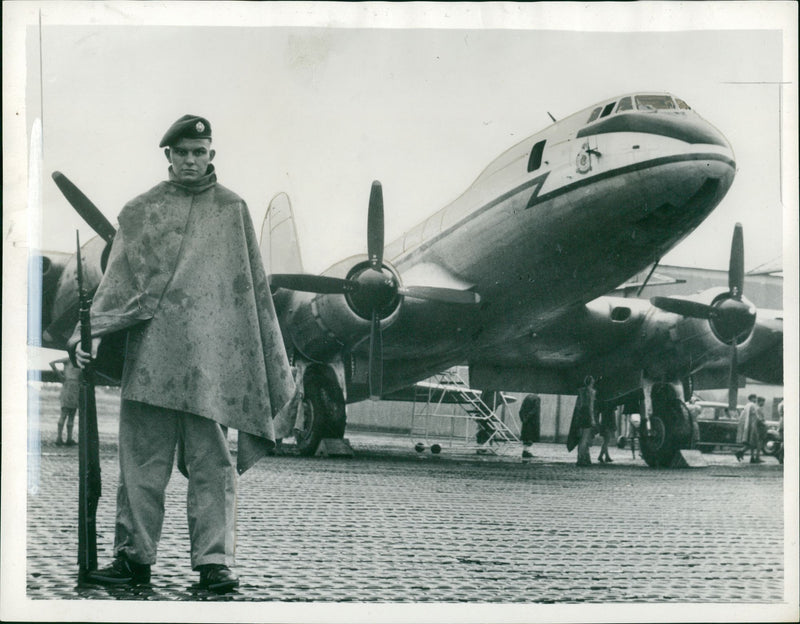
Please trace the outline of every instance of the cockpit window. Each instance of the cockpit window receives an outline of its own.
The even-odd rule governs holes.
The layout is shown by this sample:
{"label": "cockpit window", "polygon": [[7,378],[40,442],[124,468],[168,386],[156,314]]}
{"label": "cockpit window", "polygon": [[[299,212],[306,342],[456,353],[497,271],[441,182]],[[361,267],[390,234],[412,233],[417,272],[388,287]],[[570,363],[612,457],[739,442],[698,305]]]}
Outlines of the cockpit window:
{"label": "cockpit window", "polygon": [[679,109],[688,110],[690,110],[690,108],[683,100],[676,98],[675,99]]}
{"label": "cockpit window", "polygon": [[671,96],[667,95],[637,95],[635,99],[638,110],[652,111],[657,110],[675,110],[675,104]]}
{"label": "cockpit window", "polygon": [[601,107],[596,107],[592,112],[587,122],[588,123],[589,123],[595,120],[599,117],[601,111]]}
{"label": "cockpit window", "polygon": [[616,102],[614,102],[607,104],[603,109],[600,117],[604,117],[610,114],[613,109]]}
{"label": "cockpit window", "polygon": [[620,112],[630,110],[633,108],[630,96],[620,99],[616,112]]}

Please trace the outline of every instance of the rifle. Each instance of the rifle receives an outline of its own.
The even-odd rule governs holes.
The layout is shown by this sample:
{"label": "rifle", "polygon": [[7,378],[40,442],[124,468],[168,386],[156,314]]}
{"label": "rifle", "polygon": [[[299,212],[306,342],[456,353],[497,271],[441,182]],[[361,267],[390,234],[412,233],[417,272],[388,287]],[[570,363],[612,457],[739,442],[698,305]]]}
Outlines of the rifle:
{"label": "rifle", "polygon": [[[86,580],[88,573],[97,569],[96,513],[101,490],[98,429],[95,394],[95,380],[94,361],[89,361],[82,370],[80,379],[79,402],[79,473],[78,553],[79,581]],[[79,235],[76,231],[77,253],[77,273],[81,338],[81,350],[91,354],[92,350],[92,341],[90,317],[91,298],[84,288]]]}

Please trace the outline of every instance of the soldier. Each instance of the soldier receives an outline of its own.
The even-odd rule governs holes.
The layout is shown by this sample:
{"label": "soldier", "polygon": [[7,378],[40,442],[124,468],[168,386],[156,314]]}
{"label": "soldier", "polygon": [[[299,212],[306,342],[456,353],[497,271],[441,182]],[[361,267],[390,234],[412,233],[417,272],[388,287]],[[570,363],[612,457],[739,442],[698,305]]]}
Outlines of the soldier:
{"label": "soldier", "polygon": [[[236,476],[226,434],[228,426],[239,429],[237,467],[240,474],[266,453],[275,440],[273,416],[287,416],[296,407],[297,395],[246,202],[217,182],[210,124],[204,117],[184,115],[168,129],[160,144],[169,163],[169,178],[131,201],[122,210],[107,267],[91,307],[94,356],[101,336],[127,331],[126,357],[122,379],[119,436],[120,477],[118,490],[113,563],[88,575],[96,583],[113,585],[149,582],[164,518],[164,494],[176,455],[179,469],[189,479],[187,502],[192,568],[200,572],[199,586],[223,593],[239,585],[233,570]],[[78,347],[74,356],[81,367],[91,358]],[[69,342],[74,347],[80,338],[77,330]]]}

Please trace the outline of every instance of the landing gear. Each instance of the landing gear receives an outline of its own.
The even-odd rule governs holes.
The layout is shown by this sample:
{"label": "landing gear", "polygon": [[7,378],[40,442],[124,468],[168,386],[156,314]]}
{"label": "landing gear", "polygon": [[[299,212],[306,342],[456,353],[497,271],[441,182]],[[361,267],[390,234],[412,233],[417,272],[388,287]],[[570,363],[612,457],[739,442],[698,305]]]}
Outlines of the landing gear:
{"label": "landing gear", "polygon": [[684,403],[678,397],[673,387],[667,384],[654,384],[652,391],[652,411],[649,430],[643,425],[640,432],[641,440],[641,454],[647,464],[652,467],[666,467],[671,465],[680,449],[690,447],[692,439],[692,429],[690,415]]}
{"label": "landing gear", "polygon": [[346,415],[344,395],[337,381],[335,373],[327,367],[312,365],[307,368],[304,375],[304,386],[303,417],[299,428],[295,430],[295,438],[297,450],[301,455],[309,456],[315,453],[321,440],[325,438],[343,438],[346,425]]}

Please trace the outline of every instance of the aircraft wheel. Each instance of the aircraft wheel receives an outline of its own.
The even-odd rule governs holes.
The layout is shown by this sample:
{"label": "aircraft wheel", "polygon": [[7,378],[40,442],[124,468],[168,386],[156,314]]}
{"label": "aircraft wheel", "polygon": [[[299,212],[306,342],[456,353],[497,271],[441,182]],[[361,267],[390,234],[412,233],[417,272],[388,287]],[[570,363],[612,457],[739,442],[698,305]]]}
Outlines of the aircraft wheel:
{"label": "aircraft wheel", "polygon": [[303,423],[301,430],[296,432],[295,439],[298,452],[302,455],[309,456],[315,453],[321,440],[325,438],[342,438],[344,434],[346,425],[346,413],[343,393],[335,380],[335,376],[324,369],[308,368],[304,377]]}
{"label": "aircraft wheel", "polygon": [[680,448],[687,448],[691,441],[691,426],[688,411],[683,403],[677,399],[663,403],[658,411],[654,406],[654,413],[650,420],[650,435],[641,435],[641,454],[647,464],[652,467],[666,467],[671,465]]}

